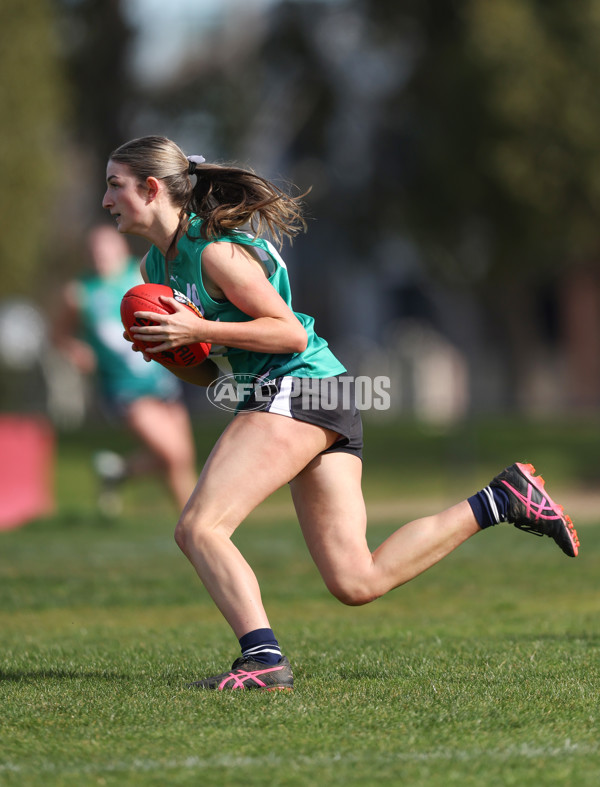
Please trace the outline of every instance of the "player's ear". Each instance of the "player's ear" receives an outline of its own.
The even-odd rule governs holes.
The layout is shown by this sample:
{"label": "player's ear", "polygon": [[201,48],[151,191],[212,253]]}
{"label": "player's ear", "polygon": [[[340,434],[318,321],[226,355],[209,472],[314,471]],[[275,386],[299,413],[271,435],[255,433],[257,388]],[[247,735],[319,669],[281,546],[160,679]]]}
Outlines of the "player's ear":
{"label": "player's ear", "polygon": [[159,180],[153,176],[149,176],[146,180],[146,184],[148,199],[149,203],[155,200],[161,188],[161,184]]}

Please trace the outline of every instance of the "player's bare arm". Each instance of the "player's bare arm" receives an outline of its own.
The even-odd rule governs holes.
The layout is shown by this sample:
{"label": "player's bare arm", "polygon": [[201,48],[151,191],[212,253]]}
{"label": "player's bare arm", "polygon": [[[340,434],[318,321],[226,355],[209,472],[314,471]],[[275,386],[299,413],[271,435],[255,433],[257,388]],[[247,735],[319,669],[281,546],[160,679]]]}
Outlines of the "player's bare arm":
{"label": "player's bare arm", "polygon": [[251,318],[247,323],[214,323],[214,329],[218,334],[208,341],[227,346],[267,353],[280,353],[301,352],[306,349],[307,337],[303,326],[276,290],[269,283],[261,266],[242,246],[226,242],[210,244],[202,254],[203,275],[205,282]]}
{"label": "player's bare arm", "polygon": [[[212,244],[203,252],[202,259],[204,282],[214,298],[224,297],[253,319],[246,322],[221,322],[199,319],[171,298],[160,298],[165,303],[170,303],[175,313],[167,315],[139,312],[140,317],[149,319],[158,324],[136,327],[132,333],[133,338],[156,341],[156,347],[148,352],[158,352],[181,345],[202,342],[266,353],[280,353],[301,352],[306,348],[307,336],[302,325],[281,297],[269,283],[260,265],[238,245],[226,242]],[[145,265],[141,270],[145,276]]]}

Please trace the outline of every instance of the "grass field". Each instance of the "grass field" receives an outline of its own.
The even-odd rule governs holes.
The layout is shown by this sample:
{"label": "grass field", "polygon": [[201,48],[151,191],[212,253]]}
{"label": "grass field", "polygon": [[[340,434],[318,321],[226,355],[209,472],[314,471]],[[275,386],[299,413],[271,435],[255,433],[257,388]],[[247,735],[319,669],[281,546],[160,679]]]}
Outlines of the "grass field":
{"label": "grass field", "polygon": [[[600,783],[599,637],[600,514],[591,509],[576,523],[583,543],[579,559],[568,560],[549,539],[537,539],[505,526],[478,535],[429,572],[366,608],[345,608],[328,595],[308,555],[284,490],[266,503],[238,532],[236,540],[258,573],[273,626],[295,669],[294,693],[198,693],[185,688],[186,682],[227,667],[237,655],[237,644],[171,538],[175,516],[161,490],[144,482],[127,488],[123,516],[109,522],[96,513],[88,454],[103,440],[125,447],[128,439],[116,433],[89,433],[61,437],[57,473],[58,510],[51,519],[1,534],[0,775],[1,785],[320,785],[596,785]],[[367,430],[366,497],[374,512],[368,535],[374,546],[401,520],[434,510],[438,500],[463,497],[488,482],[492,474],[516,458],[536,462],[558,500],[562,491],[573,499],[594,489],[600,429],[591,423],[553,425],[496,422],[441,431],[405,424]],[[218,431],[217,425],[199,430],[200,455],[204,456]]]}

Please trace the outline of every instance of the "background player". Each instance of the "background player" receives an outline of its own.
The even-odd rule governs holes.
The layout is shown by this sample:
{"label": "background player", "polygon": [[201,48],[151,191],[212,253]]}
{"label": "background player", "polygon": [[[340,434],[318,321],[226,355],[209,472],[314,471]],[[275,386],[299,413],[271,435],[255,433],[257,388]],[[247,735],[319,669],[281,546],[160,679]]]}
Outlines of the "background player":
{"label": "background player", "polygon": [[120,304],[123,294],[131,287],[140,283],[139,261],[132,257],[126,242],[113,226],[103,225],[91,229],[87,239],[90,267],[89,273],[66,284],[62,291],[54,327],[54,341],[57,347],[83,374],[95,376],[103,408],[111,416],[118,416],[140,440],[141,449],[124,458],[111,451],[101,451],[95,457],[95,466],[106,486],[100,496],[100,503],[109,510],[115,506],[114,486],[127,478],[148,474],[159,474],[164,477],[176,505],[182,509],[197,480],[193,435],[188,411],[182,400],[180,382],[157,363],[148,364],[123,341],[123,330],[120,318]]}

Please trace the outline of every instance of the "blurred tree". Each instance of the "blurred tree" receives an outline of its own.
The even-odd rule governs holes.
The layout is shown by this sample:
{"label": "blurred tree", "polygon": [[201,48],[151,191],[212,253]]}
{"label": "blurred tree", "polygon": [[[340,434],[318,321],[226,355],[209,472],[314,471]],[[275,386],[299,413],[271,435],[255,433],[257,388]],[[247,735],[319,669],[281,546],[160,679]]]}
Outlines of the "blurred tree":
{"label": "blurred tree", "polygon": [[48,232],[53,218],[53,197],[58,168],[61,123],[66,112],[66,86],[60,63],[55,18],[50,0],[4,0],[0,6],[0,165],[0,262],[2,273],[0,280],[0,298],[12,295],[33,294],[37,272],[40,268]]}
{"label": "blurred tree", "polygon": [[[493,239],[493,252],[488,262],[492,269],[522,269],[523,264],[545,267],[563,262],[566,254],[596,252],[600,175],[600,152],[596,132],[600,118],[600,104],[595,87],[600,76],[600,1],[588,0],[578,5],[576,14],[569,0],[497,0],[492,4],[483,0],[398,4],[390,0],[371,0],[368,4],[371,23],[382,42],[398,40],[399,32],[410,26],[420,54],[409,82],[389,97],[381,127],[383,140],[375,193],[389,193],[394,216],[425,240],[459,252],[469,227],[481,221]],[[457,253],[458,270],[447,272],[468,279],[477,279],[490,268],[470,270],[466,256]]]}
{"label": "blurred tree", "polygon": [[[576,13],[568,0],[540,1],[502,0],[491,5],[483,0],[470,0],[466,34],[469,49],[486,79],[486,91],[482,103],[483,112],[494,120],[496,135],[487,137],[486,157],[482,164],[482,175],[487,175],[514,208],[509,232],[505,232],[501,249],[511,248],[511,257],[518,267],[525,259],[532,261],[596,254],[598,250],[598,220],[600,216],[600,148],[597,131],[600,121],[600,103],[597,86],[600,75],[600,1],[586,0],[578,5]],[[525,251],[520,260],[514,253],[517,246]],[[510,232],[514,239],[511,244],[507,237]]]}
{"label": "blurred tree", "polygon": [[[570,326],[559,325],[564,282],[577,276],[578,262],[598,268],[600,203],[600,147],[596,136],[600,120],[600,103],[596,87],[600,74],[600,2],[587,0],[575,7],[567,0],[495,0],[466,0],[462,2],[423,4],[418,17],[425,51],[405,96],[396,96],[389,116],[408,101],[411,107],[407,143],[414,157],[400,207],[409,231],[416,234],[432,269],[443,280],[471,287],[487,312],[489,326],[497,325],[495,351],[507,346],[507,398],[526,394],[553,349],[555,362]],[[588,322],[586,352],[596,358],[600,353],[596,318]],[[372,4],[390,23],[396,4]],[[587,334],[582,326],[578,342],[571,342],[571,353]],[[600,375],[597,369],[594,399],[600,395]],[[553,302],[554,316],[549,327],[547,306]]]}
{"label": "blurred tree", "polygon": [[132,32],[124,18],[121,0],[61,0],[62,7],[61,14],[63,29],[63,49],[65,61],[73,92],[74,111],[71,126],[75,143],[86,149],[95,159],[96,173],[103,183],[107,155],[127,138],[126,110],[134,92],[128,69],[129,51],[132,39]]}
{"label": "blurred tree", "polygon": [[90,226],[106,217],[101,205],[107,158],[110,152],[128,136],[127,114],[131,107],[135,90],[129,72],[129,59],[132,34],[124,18],[121,0],[54,0],[60,48],[60,61],[69,90],[69,116],[63,128],[63,156],[58,185],[58,198],[61,208],[60,218],[55,222],[53,236],[46,252],[44,289],[48,300],[53,300],[56,283],[69,278],[80,270],[85,253],[85,236]]}

